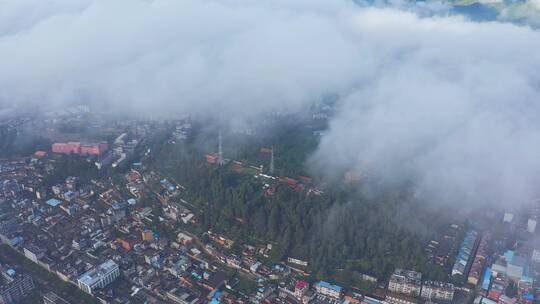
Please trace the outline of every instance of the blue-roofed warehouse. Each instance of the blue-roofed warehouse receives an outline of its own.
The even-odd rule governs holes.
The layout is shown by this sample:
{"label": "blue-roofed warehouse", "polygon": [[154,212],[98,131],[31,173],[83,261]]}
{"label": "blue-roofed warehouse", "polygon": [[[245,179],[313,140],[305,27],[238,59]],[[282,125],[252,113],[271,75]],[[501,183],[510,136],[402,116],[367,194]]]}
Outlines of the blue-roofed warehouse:
{"label": "blue-roofed warehouse", "polygon": [[47,204],[53,207],[55,207],[61,204],[61,201],[57,199],[52,198],[52,199],[47,200],[46,203]]}
{"label": "blue-roofed warehouse", "polygon": [[485,270],[482,283],[482,289],[487,291],[489,288],[489,287],[491,280],[491,268],[489,267],[488,266]]}

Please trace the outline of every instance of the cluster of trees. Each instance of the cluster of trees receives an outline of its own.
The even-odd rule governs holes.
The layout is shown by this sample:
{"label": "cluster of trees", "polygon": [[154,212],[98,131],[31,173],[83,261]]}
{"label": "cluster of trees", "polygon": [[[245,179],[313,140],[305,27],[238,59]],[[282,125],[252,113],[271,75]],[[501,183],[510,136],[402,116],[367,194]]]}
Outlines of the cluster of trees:
{"label": "cluster of trees", "polygon": [[79,177],[82,184],[90,182],[90,180],[99,178],[105,176],[105,172],[99,171],[92,161],[87,161],[85,157],[78,155],[71,154],[69,155],[58,155],[55,163],[54,170],[49,172],[44,180],[44,186],[47,188],[59,183],[63,183],[67,177],[72,176]]}
{"label": "cluster of trees", "polygon": [[10,128],[6,125],[2,125],[1,127],[0,125],[0,138],[3,140],[0,140],[0,155],[3,156],[9,155],[9,153],[15,148],[13,148],[17,135],[16,130],[12,128]]}
{"label": "cluster of trees", "polygon": [[[344,284],[351,283],[357,273],[367,273],[385,279],[397,266],[421,271],[427,279],[446,279],[446,270],[429,262],[423,251],[424,245],[436,229],[429,229],[446,223],[438,212],[424,208],[424,204],[411,199],[409,187],[384,187],[366,182],[360,188],[338,184],[326,186],[324,195],[309,194],[305,191],[296,192],[286,185],[280,185],[274,195],[268,196],[263,190],[264,181],[256,180],[253,176],[236,173],[232,168],[232,164],[222,167],[205,164],[200,149],[188,143],[174,144],[157,144],[153,146],[155,155],[151,165],[170,175],[188,189],[182,194],[183,198],[198,207],[200,231],[210,230],[223,234],[240,242],[257,243],[272,243],[271,260],[278,261],[290,256],[308,261],[310,270],[319,278],[335,277]],[[282,141],[275,144],[284,147],[295,145],[294,135],[281,134]],[[300,166],[301,160],[284,155],[281,161],[288,162],[290,167]],[[305,146],[300,153],[294,149],[283,149],[294,154],[307,155]]]}
{"label": "cluster of trees", "polygon": [[230,136],[226,138],[229,145],[224,147],[225,151],[230,154],[234,159],[244,161],[248,163],[252,162],[263,165],[267,170],[270,162],[270,155],[267,153],[261,153],[259,148],[273,148],[276,171],[277,174],[292,176],[309,174],[309,170],[306,166],[306,159],[317,147],[319,140],[319,136],[314,136],[313,131],[316,130],[313,126],[305,123],[305,121],[293,117],[280,119],[278,125],[263,126],[256,136],[249,136],[238,139],[238,136]]}
{"label": "cluster of trees", "polygon": [[238,240],[253,240],[257,242],[274,242],[272,257],[275,262],[290,256],[310,261],[310,268],[320,277],[328,277],[340,269],[356,270],[382,277],[386,276],[397,267],[403,267],[421,270],[427,277],[440,278],[445,275],[443,269],[429,264],[423,252],[425,241],[430,235],[423,230],[415,230],[417,226],[434,224],[426,216],[422,218],[422,210],[399,197],[399,193],[383,193],[375,197],[366,198],[356,191],[341,189],[327,189],[323,196],[309,195],[305,192],[296,192],[286,186],[280,186],[273,196],[267,197],[261,189],[261,184],[245,178],[235,178],[233,173],[218,169],[212,173],[205,188],[191,195],[199,198],[198,203],[204,203],[201,224],[204,228],[225,234]]}
{"label": "cluster of trees", "polygon": [[58,129],[59,132],[64,133],[81,133],[87,130],[87,123],[80,121],[67,121],[69,122],[64,122],[59,124]]}
{"label": "cluster of trees", "polygon": [[6,124],[7,125],[0,125],[0,157],[27,156],[33,153],[39,149],[48,149],[51,143],[50,140],[29,134],[22,135],[18,134],[17,129]]}

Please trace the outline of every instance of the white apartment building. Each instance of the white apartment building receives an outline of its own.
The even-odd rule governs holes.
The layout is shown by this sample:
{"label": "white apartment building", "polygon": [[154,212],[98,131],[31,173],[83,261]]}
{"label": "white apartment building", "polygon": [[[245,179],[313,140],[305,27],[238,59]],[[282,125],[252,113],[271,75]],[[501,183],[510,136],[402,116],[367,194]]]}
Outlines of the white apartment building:
{"label": "white apartment building", "polygon": [[94,290],[99,288],[103,288],[114,281],[120,274],[119,267],[113,260],[109,260],[90,270],[79,277],[78,282],[78,287],[82,290],[90,294],[92,294]]}

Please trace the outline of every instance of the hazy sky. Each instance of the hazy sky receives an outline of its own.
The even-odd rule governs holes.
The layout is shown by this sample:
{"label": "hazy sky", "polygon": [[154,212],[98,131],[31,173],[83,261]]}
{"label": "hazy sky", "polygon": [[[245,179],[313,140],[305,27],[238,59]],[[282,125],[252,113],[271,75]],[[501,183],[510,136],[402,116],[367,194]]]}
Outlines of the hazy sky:
{"label": "hazy sky", "polygon": [[421,17],[412,9],[360,7],[346,0],[182,0],[58,0],[42,1],[0,1],[0,104],[51,105],[86,102],[106,103],[112,109],[150,112],[171,110],[218,113],[225,118],[250,115],[269,109],[299,109],[326,93],[338,93],[342,98],[337,112],[313,159],[318,167],[330,169],[354,166],[361,171],[376,170],[391,179],[414,176],[419,182],[419,193],[438,199],[516,203],[532,195],[540,180],[540,126],[539,113],[540,33],[527,27],[495,22],[475,23],[460,17],[427,17],[423,6]]}

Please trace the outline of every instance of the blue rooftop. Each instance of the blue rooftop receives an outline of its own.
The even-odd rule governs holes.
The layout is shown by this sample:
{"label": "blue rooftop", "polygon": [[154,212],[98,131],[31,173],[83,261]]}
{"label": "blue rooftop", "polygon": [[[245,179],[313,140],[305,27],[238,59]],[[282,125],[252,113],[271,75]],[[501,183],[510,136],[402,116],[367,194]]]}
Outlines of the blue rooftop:
{"label": "blue rooftop", "polygon": [[491,279],[491,268],[489,267],[487,267],[484,273],[484,275],[482,285],[482,289],[487,291],[489,288],[490,283]]}
{"label": "blue rooftop", "polygon": [[514,253],[513,251],[509,250],[507,250],[504,254],[505,258],[508,263],[511,263],[513,261]]}
{"label": "blue rooftop", "polygon": [[13,246],[17,245],[23,242],[23,237],[19,236],[18,236],[14,237],[14,238],[10,240],[10,244]]}
{"label": "blue rooftop", "polygon": [[61,201],[60,201],[56,199],[52,198],[53,199],[49,199],[46,203],[49,205],[53,207],[55,207],[61,204]]}
{"label": "blue rooftop", "polygon": [[124,206],[123,204],[118,202],[114,202],[112,206],[113,209],[118,210],[122,209]]}
{"label": "blue rooftop", "polygon": [[220,304],[219,298],[221,295],[221,291],[217,291],[214,295],[209,303],[212,304]]}
{"label": "blue rooftop", "polygon": [[533,283],[533,279],[531,277],[524,275],[521,277],[521,281],[527,282],[532,284]]}
{"label": "blue rooftop", "polygon": [[342,287],[335,285],[333,285],[329,283],[324,281],[320,281],[319,284],[319,286],[335,290],[335,291],[340,292],[342,291]]}

